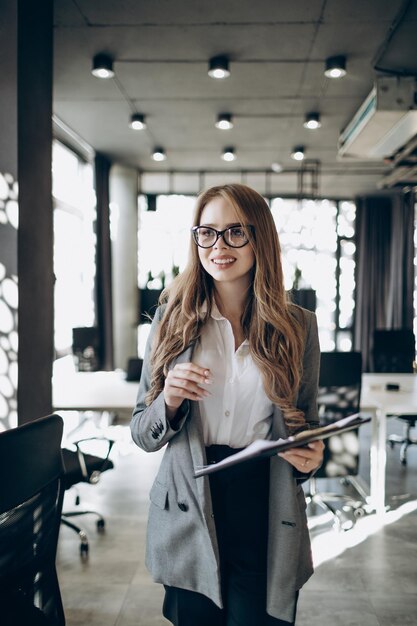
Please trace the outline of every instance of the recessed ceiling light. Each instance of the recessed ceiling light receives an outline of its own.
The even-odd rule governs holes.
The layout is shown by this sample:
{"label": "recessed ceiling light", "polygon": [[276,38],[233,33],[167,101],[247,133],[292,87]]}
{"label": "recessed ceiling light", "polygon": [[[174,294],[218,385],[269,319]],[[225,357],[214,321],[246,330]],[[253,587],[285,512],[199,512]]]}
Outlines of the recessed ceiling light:
{"label": "recessed ceiling light", "polygon": [[145,117],[143,114],[135,113],[136,114],[132,114],[129,125],[133,130],[141,130],[146,129],[146,124]]}
{"label": "recessed ceiling light", "polygon": [[301,161],[305,158],[305,150],[304,146],[295,146],[291,154],[291,156],[294,160]]}
{"label": "recessed ceiling light", "polygon": [[312,112],[307,114],[305,119],[304,126],[305,128],[310,129],[317,129],[321,127],[320,115],[316,112]]}
{"label": "recessed ceiling light", "polygon": [[271,169],[276,173],[281,173],[283,169],[283,168],[281,164],[277,162],[273,162],[271,165]]}
{"label": "recessed ceiling light", "polygon": [[107,54],[100,53],[95,55],[93,59],[92,74],[96,77],[104,79],[112,78],[114,76],[113,63],[113,59]]}
{"label": "recessed ceiling light", "polygon": [[229,63],[229,59],[225,56],[218,56],[212,57],[209,61],[209,66],[208,73],[210,77],[218,79],[223,79],[230,76]]}
{"label": "recessed ceiling light", "polygon": [[232,147],[225,147],[222,154],[222,159],[225,161],[230,162],[235,160],[236,158],[235,149]]}
{"label": "recessed ceiling light", "polygon": [[346,56],[336,56],[327,58],[326,61],[324,74],[328,77],[337,79],[346,76]]}
{"label": "recessed ceiling light", "polygon": [[152,155],[153,160],[158,161],[162,161],[166,160],[167,157],[165,151],[162,147],[159,146],[154,148]]}
{"label": "recessed ceiling light", "polygon": [[223,130],[227,130],[233,128],[233,124],[232,115],[229,113],[221,113],[220,115],[219,113],[217,120],[215,124],[216,128],[222,129]]}

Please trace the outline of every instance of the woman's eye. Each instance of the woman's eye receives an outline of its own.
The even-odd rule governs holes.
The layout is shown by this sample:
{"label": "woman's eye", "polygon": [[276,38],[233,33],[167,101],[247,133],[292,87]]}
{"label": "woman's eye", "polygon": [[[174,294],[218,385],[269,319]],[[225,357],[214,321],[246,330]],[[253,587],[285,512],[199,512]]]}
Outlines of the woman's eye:
{"label": "woman's eye", "polygon": [[200,229],[200,235],[204,237],[211,237],[213,235],[213,231],[210,229]]}
{"label": "woman's eye", "polygon": [[239,227],[237,227],[231,229],[231,235],[232,237],[241,238],[245,237],[245,233],[243,228]]}

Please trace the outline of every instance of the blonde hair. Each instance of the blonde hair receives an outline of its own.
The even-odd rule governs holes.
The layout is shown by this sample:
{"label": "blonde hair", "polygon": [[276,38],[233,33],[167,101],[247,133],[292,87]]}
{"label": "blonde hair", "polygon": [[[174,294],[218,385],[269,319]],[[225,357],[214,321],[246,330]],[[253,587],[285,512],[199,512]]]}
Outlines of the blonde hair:
{"label": "blonde hair", "polygon": [[[250,352],[261,373],[266,394],[270,400],[281,408],[288,429],[292,432],[305,423],[303,412],[294,406],[302,373],[302,358],[304,342],[304,317],[296,314],[296,307],[288,302],[284,284],[279,239],[269,207],[263,197],[249,187],[239,184],[230,184],[210,188],[199,196],[196,206],[193,225],[199,225],[202,212],[206,205],[216,197],[221,197],[233,206],[241,223],[254,225],[254,234],[250,234],[250,244],[254,252],[255,260],[252,283],[242,318],[243,331],[248,340]],[[211,312],[213,285],[212,277],[206,272],[200,262],[197,247],[192,241],[188,263],[185,269],[161,295],[160,303],[167,303],[153,343],[151,385],[146,400],[149,405],[162,391],[169,364],[193,342],[197,340]],[[207,306],[202,313],[202,306],[205,301]]]}

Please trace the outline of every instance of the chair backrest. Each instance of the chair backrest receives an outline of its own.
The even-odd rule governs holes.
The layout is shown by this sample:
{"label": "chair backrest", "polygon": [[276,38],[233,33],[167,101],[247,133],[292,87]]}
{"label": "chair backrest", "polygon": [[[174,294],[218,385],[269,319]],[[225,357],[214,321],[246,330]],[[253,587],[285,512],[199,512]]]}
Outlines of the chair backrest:
{"label": "chair backrest", "polygon": [[373,372],[404,373],[413,373],[413,362],[415,359],[415,337],[412,329],[375,329],[373,337],[372,366]]}
{"label": "chair backrest", "polygon": [[[359,412],[361,391],[362,359],[360,352],[322,352],[319,378],[318,403],[320,422],[325,425],[352,414]],[[336,476],[357,475],[359,460],[359,438],[358,429],[332,437],[325,442],[324,461],[322,466],[317,473],[317,477],[329,477]]]}
{"label": "chair backrest", "polygon": [[323,415],[325,420],[330,421],[334,421],[341,418],[359,411],[361,388],[362,366],[362,358],[360,352],[322,352],[319,379],[319,391],[318,396],[319,414]]}
{"label": "chair backrest", "polygon": [[[80,482],[97,483],[102,472],[112,469],[115,466],[109,456],[115,441],[104,437],[91,437],[79,441],[75,443],[76,450],[71,450],[67,448],[62,448],[62,452],[65,471],[63,479],[64,488],[67,489]],[[84,444],[98,444],[99,447],[104,447],[105,449],[103,456],[99,456],[86,453],[82,448]]]}
{"label": "chair backrest", "polygon": [[143,359],[137,357],[133,357],[128,359],[126,373],[126,381],[140,381],[143,363]]}
{"label": "chair backrest", "polygon": [[77,327],[72,329],[72,350],[77,362],[77,367],[79,371],[95,371],[99,369],[100,363],[100,337],[98,327]]}
{"label": "chair backrest", "polygon": [[63,421],[59,415],[51,415],[31,422],[17,428],[0,433],[0,607],[1,623],[7,625],[26,624],[53,624],[60,625],[65,623],[55,565],[56,553],[62,506],[63,489],[61,482],[63,471],[61,448]]}

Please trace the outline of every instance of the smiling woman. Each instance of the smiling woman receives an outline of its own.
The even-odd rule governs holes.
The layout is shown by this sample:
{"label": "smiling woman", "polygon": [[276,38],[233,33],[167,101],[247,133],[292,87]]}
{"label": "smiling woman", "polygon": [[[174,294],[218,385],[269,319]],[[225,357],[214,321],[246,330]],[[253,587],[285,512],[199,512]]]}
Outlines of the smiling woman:
{"label": "smiling woman", "polygon": [[321,463],[323,443],[316,442],[274,458],[219,473],[206,482],[197,483],[194,477],[194,466],[220,461],[258,439],[275,439],[318,424],[316,401],[319,357],[316,315],[288,302],[285,290],[279,239],[268,204],[256,191],[240,183],[212,187],[198,197],[194,214],[190,255],[185,269],[162,293],[163,305],[156,312],[146,350],[139,391],[131,426],[134,442],[148,452],[167,447],[152,490],[148,531],[147,564],[155,580],[165,585],[164,615],[176,626],[219,626],[232,618],[237,626],[266,623],[282,626],[294,625],[298,591],[312,574],[312,566],[303,492],[300,486]]}

